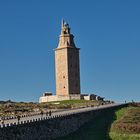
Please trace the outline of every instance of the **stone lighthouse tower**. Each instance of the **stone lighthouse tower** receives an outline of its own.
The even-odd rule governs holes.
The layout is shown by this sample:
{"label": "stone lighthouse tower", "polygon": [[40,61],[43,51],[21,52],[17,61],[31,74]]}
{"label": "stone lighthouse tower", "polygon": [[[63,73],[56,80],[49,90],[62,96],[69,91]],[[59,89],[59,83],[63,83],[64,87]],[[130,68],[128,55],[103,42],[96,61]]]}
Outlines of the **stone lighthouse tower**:
{"label": "stone lighthouse tower", "polygon": [[74,36],[71,34],[69,25],[62,20],[61,30],[61,34],[60,34],[58,47],[55,50],[55,60],[56,78],[56,94],[57,98],[61,100],[70,99],[80,99],[80,76],[79,57],[79,48],[76,47],[74,41]]}

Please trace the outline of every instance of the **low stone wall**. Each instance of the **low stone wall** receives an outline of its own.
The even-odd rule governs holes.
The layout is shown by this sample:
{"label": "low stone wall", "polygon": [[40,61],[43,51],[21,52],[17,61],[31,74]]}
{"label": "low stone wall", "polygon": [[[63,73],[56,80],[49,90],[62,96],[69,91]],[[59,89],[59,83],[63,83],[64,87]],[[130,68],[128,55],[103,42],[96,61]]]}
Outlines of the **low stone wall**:
{"label": "low stone wall", "polygon": [[115,106],[117,107],[113,107],[104,109],[94,110],[86,112],[77,113],[73,114],[66,114],[62,116],[56,116],[52,118],[45,118],[41,120],[35,120],[21,124],[9,126],[1,128],[0,129],[0,140],[49,140],[64,136],[65,136],[75,131],[81,127],[84,124],[90,120],[93,119],[100,114],[109,109],[116,109],[120,107],[121,106]]}
{"label": "low stone wall", "polygon": [[49,96],[41,96],[39,99],[39,103],[48,102],[57,101],[70,100],[79,100],[81,98],[80,95],[81,94],[70,94],[72,95],[64,96],[51,95]]}

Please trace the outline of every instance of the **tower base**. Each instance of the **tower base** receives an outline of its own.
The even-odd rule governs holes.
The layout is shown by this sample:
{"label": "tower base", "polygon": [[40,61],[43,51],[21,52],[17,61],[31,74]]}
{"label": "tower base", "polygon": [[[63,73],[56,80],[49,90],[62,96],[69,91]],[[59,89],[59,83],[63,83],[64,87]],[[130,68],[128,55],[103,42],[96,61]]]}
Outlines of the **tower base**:
{"label": "tower base", "polygon": [[48,96],[41,96],[39,99],[39,103],[48,102],[57,101],[70,100],[80,100],[81,99],[80,94],[71,94],[73,95],[65,96],[58,96],[54,95]]}

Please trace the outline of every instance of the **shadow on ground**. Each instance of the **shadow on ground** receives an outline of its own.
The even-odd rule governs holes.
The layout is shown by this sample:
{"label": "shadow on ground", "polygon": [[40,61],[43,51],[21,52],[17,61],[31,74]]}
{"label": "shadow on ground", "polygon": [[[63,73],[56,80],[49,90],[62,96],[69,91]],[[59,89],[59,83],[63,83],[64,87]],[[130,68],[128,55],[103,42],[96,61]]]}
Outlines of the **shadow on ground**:
{"label": "shadow on ground", "polygon": [[101,115],[95,118],[81,127],[79,130],[65,137],[62,137],[55,140],[111,140],[111,138],[109,136],[109,130],[111,126],[112,122],[114,122],[116,119],[115,110],[113,109],[108,109],[110,110],[105,110],[105,111],[101,113]]}

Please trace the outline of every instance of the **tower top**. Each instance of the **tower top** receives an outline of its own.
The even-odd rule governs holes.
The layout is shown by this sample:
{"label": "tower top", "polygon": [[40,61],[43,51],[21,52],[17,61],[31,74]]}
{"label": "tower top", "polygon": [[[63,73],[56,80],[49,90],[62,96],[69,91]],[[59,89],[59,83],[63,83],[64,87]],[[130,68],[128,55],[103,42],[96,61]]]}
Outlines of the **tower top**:
{"label": "tower top", "polygon": [[74,36],[71,34],[69,24],[68,23],[63,20],[65,19],[62,19],[61,24],[61,33],[59,39],[59,43],[58,48],[64,48],[68,47],[73,48],[77,48],[75,47],[74,38],[73,40]]}
{"label": "tower top", "polygon": [[62,21],[61,25],[62,23],[61,28],[61,35],[66,34],[70,34],[70,28],[68,23],[63,20],[65,19],[62,19]]}

